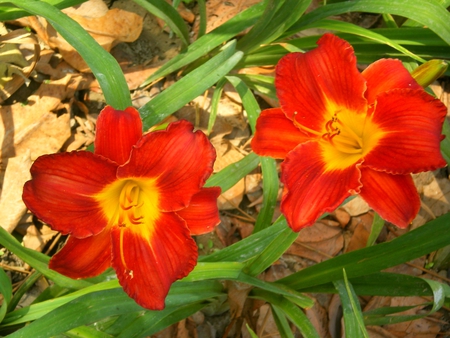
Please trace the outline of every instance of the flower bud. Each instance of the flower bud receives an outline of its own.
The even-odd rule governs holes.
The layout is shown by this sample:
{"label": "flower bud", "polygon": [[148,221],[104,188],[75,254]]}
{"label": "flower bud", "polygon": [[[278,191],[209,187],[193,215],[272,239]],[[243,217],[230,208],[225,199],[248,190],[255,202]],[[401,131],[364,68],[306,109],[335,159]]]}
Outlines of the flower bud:
{"label": "flower bud", "polygon": [[429,85],[437,79],[444,74],[447,69],[448,65],[445,61],[436,59],[426,62],[415,69],[411,74],[414,79],[423,87],[427,87]]}

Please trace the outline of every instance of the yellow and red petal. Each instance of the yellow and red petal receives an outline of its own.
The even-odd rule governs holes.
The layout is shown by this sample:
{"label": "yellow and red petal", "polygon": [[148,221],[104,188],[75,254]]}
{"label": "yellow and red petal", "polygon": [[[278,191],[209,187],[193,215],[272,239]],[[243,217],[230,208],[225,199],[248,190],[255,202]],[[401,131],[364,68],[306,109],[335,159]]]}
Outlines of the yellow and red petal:
{"label": "yellow and red petal", "polygon": [[294,125],[292,121],[288,119],[280,108],[263,110],[257,120],[256,127],[256,131],[251,143],[252,148],[255,153],[261,156],[269,156],[274,158],[283,159],[286,157],[287,153],[294,149],[299,144],[309,141],[311,139],[305,133],[301,131]]}
{"label": "yellow and red petal", "polygon": [[195,194],[192,198],[187,208],[177,211],[178,215],[185,220],[188,227],[192,235],[201,235],[212,231],[216,225],[220,223],[219,213],[217,204],[217,200],[222,190],[218,187],[211,187],[209,188],[202,188],[199,193]]}
{"label": "yellow and red petal", "polygon": [[[436,169],[447,165],[440,152],[441,128],[447,111],[444,104],[421,90],[397,89],[379,95],[372,118],[373,124],[383,131],[383,136],[377,141],[377,145],[365,156],[364,165],[376,170],[396,174],[414,173]],[[369,134],[377,131],[365,131]]]}
{"label": "yellow and red petal", "polygon": [[66,234],[70,234],[78,238],[82,238],[98,234],[107,226],[107,220],[100,206],[94,198],[104,187],[116,179],[116,164],[92,153],[86,152],[71,152],[65,153],[41,156],[36,160],[31,168],[32,179],[25,184],[23,194],[23,200],[30,211],[43,221],[50,224],[52,228]]}
{"label": "yellow and red petal", "polygon": [[101,112],[97,120],[96,128],[95,147],[95,153],[105,157],[119,164],[123,164],[129,159],[131,151],[133,145],[135,145],[142,135],[142,123],[138,111],[132,107],[127,107],[124,111],[116,110],[110,106],[106,106]]}
{"label": "yellow and red petal", "polygon": [[157,131],[144,135],[133,150],[129,162],[118,169],[118,177],[123,178],[131,177],[156,179],[156,186],[159,196],[159,209],[167,212],[180,210],[187,207],[193,195],[197,193],[211,174],[213,170],[213,165],[216,155],[215,150],[205,135],[200,131],[193,132],[193,125],[186,121],[179,121],[170,124],[167,130]]}
{"label": "yellow and red petal", "polygon": [[371,104],[375,102],[377,96],[382,93],[394,89],[410,89],[423,90],[421,86],[417,83],[408,71],[403,65],[401,61],[396,59],[381,59],[368,66],[362,73],[367,82],[366,98],[369,104]]}
{"label": "yellow and red petal", "polygon": [[64,275],[74,279],[94,277],[100,274],[108,268],[111,264],[111,234],[109,228],[106,228],[97,235],[81,239],[69,236],[66,243],[63,248],[50,259],[49,266],[52,269]]}
{"label": "yellow and red petal", "polygon": [[282,181],[285,185],[285,192],[281,204],[281,211],[285,216],[290,227],[295,231],[299,231],[304,227],[312,225],[323,213],[332,211],[338,207],[344,200],[352,194],[358,193],[361,186],[360,179],[360,172],[358,168],[359,164],[354,164],[346,168],[331,170],[327,170],[327,163],[325,163],[321,153],[321,147],[315,142],[309,142],[299,146],[289,153],[282,165]]}
{"label": "yellow and red petal", "polygon": [[198,255],[195,241],[190,237],[190,233],[184,221],[174,213],[163,213],[154,223],[136,226],[124,227],[113,227],[112,232],[112,265],[116,272],[120,283],[127,294],[143,307],[152,310],[162,310],[165,305],[165,298],[173,282],[188,275],[196,264]]}
{"label": "yellow and red petal", "polygon": [[420,200],[411,175],[393,175],[383,172],[377,171],[361,166],[361,181],[363,185],[361,189],[360,196],[368,203],[370,207],[378,213],[384,220],[388,221],[401,228],[406,228],[413,220],[417,214],[420,208]]}
{"label": "yellow and red petal", "polygon": [[347,42],[331,34],[325,34],[318,42],[317,48],[305,53],[291,53],[282,58],[277,65],[276,71],[275,84],[281,107],[289,119],[295,120],[301,125],[318,132],[322,132],[325,123],[332,118],[333,114],[339,110],[348,110],[358,113],[366,112],[367,103],[364,97],[366,87],[364,79],[356,67],[356,60],[352,46]]}

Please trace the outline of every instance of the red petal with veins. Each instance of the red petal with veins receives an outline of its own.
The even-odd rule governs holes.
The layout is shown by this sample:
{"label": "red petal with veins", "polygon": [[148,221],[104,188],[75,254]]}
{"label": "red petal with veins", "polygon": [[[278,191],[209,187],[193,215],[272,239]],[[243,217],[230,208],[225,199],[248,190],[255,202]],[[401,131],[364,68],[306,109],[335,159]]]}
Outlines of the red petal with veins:
{"label": "red petal with veins", "polygon": [[282,164],[282,174],[281,178],[287,192],[283,197],[281,205],[281,210],[286,217],[288,223],[294,231],[298,231],[304,227],[312,225],[323,213],[332,211],[338,207],[343,201],[353,193],[358,193],[361,186],[360,180],[360,172],[356,164],[342,170],[325,171],[326,163],[322,160],[320,146],[315,142],[309,142],[299,146],[289,153],[286,159]]}
{"label": "red petal with veins", "polygon": [[163,309],[165,305],[164,301],[172,283],[181,278],[185,277],[194,268],[198,256],[196,243],[191,237],[188,229],[184,221],[174,213],[163,213],[155,223],[128,227],[114,227],[112,231],[112,266],[116,270],[119,281],[126,293],[140,305],[148,309],[157,310]]}
{"label": "red petal with veins", "polygon": [[299,144],[309,141],[311,138],[294,126],[293,122],[287,118],[280,108],[274,108],[262,111],[257,121],[255,135],[251,143],[252,148],[255,153],[261,156],[268,156],[280,159],[284,159],[288,153],[292,150]]}
{"label": "red petal with veins", "polygon": [[368,66],[362,73],[363,77],[367,80],[367,90],[365,95],[369,103],[370,104],[374,103],[378,95],[384,92],[394,89],[410,89],[423,90],[421,86],[417,83],[408,71],[403,65],[401,61],[396,59],[381,59]]}
{"label": "red petal with veins", "polygon": [[167,130],[154,132],[144,135],[138,143],[137,147],[133,149],[130,161],[118,169],[119,178],[134,177],[142,177],[155,178],[159,196],[159,208],[163,211],[176,211],[187,207],[193,195],[197,193],[204,184],[207,178],[211,175],[216,154],[214,149],[205,135],[200,130],[194,133],[192,124],[186,121],[181,121],[170,124]]}
{"label": "red petal with veins", "polygon": [[321,132],[326,121],[330,119],[337,109],[346,109],[357,112],[366,112],[366,102],[364,94],[366,88],[365,81],[356,66],[356,60],[353,49],[349,43],[331,34],[325,34],[318,42],[318,47],[306,53],[289,53],[279,61],[276,70],[275,84],[281,107],[289,119],[295,118],[298,123],[308,128]]}
{"label": "red petal with veins", "polygon": [[95,153],[116,162],[120,165],[125,163],[129,159],[132,147],[139,139],[142,135],[142,123],[138,111],[132,107],[127,107],[124,111],[116,110],[107,105],[101,112],[97,120],[96,128],[95,147]]}
{"label": "red petal with veins", "polygon": [[441,128],[447,111],[444,104],[421,90],[396,89],[379,95],[373,115],[373,122],[385,133],[378,142],[377,146],[366,155],[364,165],[376,170],[396,174],[414,173],[436,169],[447,165],[440,152]]}
{"label": "red petal with veins", "polygon": [[70,235],[67,241],[63,248],[56,254],[52,257],[49,263],[50,268],[64,275],[74,279],[94,277],[100,274],[110,266],[111,262],[111,234],[108,228],[96,235],[82,239],[78,239]]}
{"label": "red petal with veins", "polygon": [[411,175],[393,175],[369,169],[361,166],[361,181],[363,184],[360,194],[363,199],[384,219],[401,228],[406,228],[413,220],[419,211],[420,207],[420,200]]}
{"label": "red petal with veins", "polygon": [[98,193],[108,184],[116,180],[116,164],[92,153],[86,152],[71,152],[65,153],[41,156],[34,163],[31,169],[32,179],[25,184],[23,194],[23,199],[30,211],[43,221],[50,224],[52,228],[66,234],[70,234],[78,238],[82,238],[98,234],[106,227],[107,221],[99,205],[92,196]]}
{"label": "red petal with veins", "polygon": [[222,190],[218,187],[213,187],[201,189],[199,193],[195,194],[191,200],[188,207],[177,212],[178,215],[185,220],[192,235],[198,235],[210,232],[214,229],[214,227],[220,223],[220,221],[217,203],[217,200]]}

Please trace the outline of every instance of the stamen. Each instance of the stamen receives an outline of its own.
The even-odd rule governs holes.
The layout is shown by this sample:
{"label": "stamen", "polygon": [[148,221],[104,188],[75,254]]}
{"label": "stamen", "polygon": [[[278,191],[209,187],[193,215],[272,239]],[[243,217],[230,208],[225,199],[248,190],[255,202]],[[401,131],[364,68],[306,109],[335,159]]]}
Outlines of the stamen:
{"label": "stamen", "polygon": [[143,216],[137,216],[137,213],[144,204],[143,200],[139,203],[140,192],[141,194],[140,188],[135,182],[131,181],[127,181],[123,187],[122,187],[119,199],[119,204],[120,208],[118,218],[118,226],[125,227],[132,224],[137,225],[142,224]]}

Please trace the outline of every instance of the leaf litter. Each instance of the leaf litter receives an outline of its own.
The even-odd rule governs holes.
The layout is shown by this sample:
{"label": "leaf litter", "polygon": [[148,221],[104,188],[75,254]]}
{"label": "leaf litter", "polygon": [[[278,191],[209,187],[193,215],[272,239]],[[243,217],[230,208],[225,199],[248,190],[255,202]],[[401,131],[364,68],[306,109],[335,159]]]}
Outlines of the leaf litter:
{"label": "leaf litter", "polygon": [[[42,19],[30,17],[20,24],[33,27],[43,46],[31,77],[32,85],[14,89],[16,93],[1,106],[0,136],[2,140],[0,170],[1,193],[0,198],[0,211],[5,229],[20,234],[26,247],[44,252],[57,243],[59,237],[47,226],[32,218],[21,201],[21,191],[24,182],[29,179],[29,169],[33,160],[44,154],[84,149],[93,143],[96,116],[105,103],[96,82],[77,53]],[[168,32],[164,24],[129,1],[115,1],[111,10],[104,2],[91,0],[88,13],[81,7],[65,11],[117,58],[123,69],[136,107],[140,107],[178,78],[172,75],[148,88],[139,89],[139,84],[180,51],[180,42]],[[302,230],[292,246],[270,267],[258,277],[264,280],[274,281],[299,270],[343,253],[365,247],[371,230],[373,215],[364,201],[357,197],[311,227]],[[208,337],[250,337],[244,325],[248,325],[260,336],[279,337],[271,307],[261,301],[249,298],[250,287],[233,282],[226,282],[230,309],[199,312],[153,336],[161,338]],[[262,176],[259,167],[220,196],[221,223],[212,233],[197,237],[200,254],[208,254],[232,244],[250,235],[262,203]],[[209,137],[217,151],[216,172],[241,159],[251,151],[249,145],[250,133],[246,115],[239,98],[228,84],[219,102],[218,114]],[[421,226],[426,222],[450,211],[450,186],[447,169],[416,175],[414,179],[422,198],[422,207],[411,228]],[[315,300],[314,306],[304,311],[322,337],[339,337],[343,335],[342,312],[338,295],[310,294]],[[437,337],[446,323],[443,319],[441,311],[413,322],[367,327],[371,337]],[[446,280],[450,250],[445,248],[438,252],[387,271],[440,280]],[[207,32],[246,8],[260,1],[254,0],[207,1]],[[212,93],[207,92],[179,110],[171,119],[188,119],[199,129],[207,133]],[[407,314],[419,314],[427,311],[423,297],[377,297],[359,297],[364,311],[385,306],[413,306]],[[4,251],[1,265],[8,267],[12,278],[28,275],[31,269]],[[178,9],[185,20],[191,24],[193,36],[198,33],[198,9],[190,5]],[[20,48],[19,66],[26,68],[33,64],[33,47]],[[449,84],[444,82],[432,85],[435,92],[449,107]],[[389,241],[404,232],[387,225],[376,242]],[[273,73],[273,69],[253,68],[242,72],[265,75]],[[279,102],[260,93],[262,106],[276,106]],[[442,268],[439,272],[427,269],[435,263]],[[292,325],[294,336],[299,336],[297,329]],[[278,204],[275,216],[280,215]],[[281,200],[282,186],[277,200]]]}

